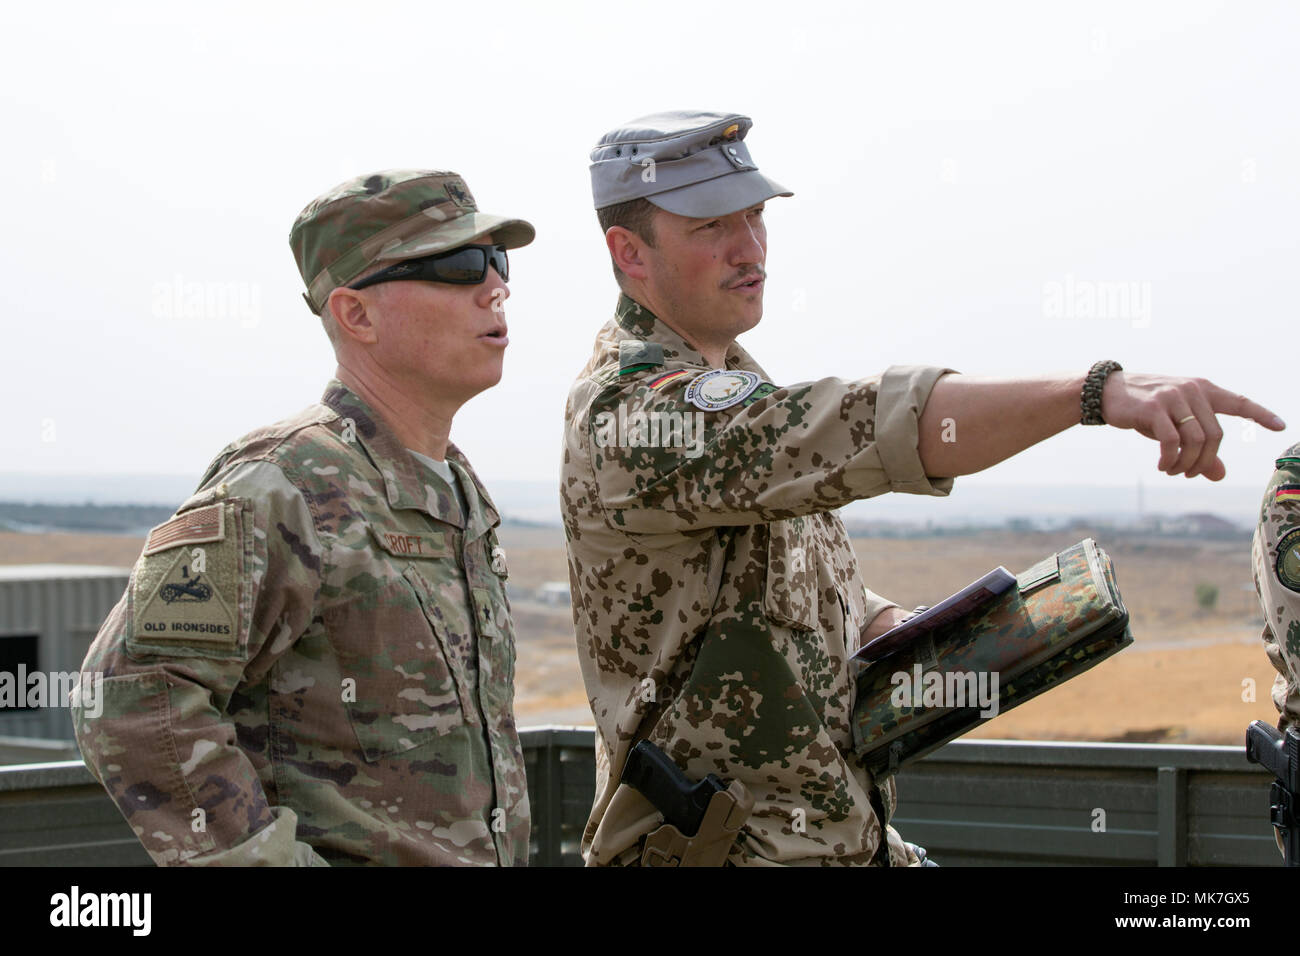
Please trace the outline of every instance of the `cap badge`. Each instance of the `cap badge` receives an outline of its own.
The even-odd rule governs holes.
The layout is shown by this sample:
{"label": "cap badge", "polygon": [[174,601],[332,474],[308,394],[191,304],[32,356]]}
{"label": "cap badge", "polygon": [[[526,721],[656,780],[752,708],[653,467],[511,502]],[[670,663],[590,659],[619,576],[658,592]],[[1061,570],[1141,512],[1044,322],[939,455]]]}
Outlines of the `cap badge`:
{"label": "cap badge", "polygon": [[463,207],[471,207],[474,203],[473,199],[464,183],[460,181],[452,180],[446,183],[445,187],[448,197],[457,205]]}

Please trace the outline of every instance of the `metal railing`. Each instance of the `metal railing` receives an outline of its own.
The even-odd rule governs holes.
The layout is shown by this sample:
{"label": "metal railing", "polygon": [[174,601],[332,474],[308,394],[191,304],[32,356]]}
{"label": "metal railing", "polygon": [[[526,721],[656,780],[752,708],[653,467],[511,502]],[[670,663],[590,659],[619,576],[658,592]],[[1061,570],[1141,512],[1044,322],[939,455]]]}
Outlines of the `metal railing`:
{"label": "metal railing", "polygon": [[[923,845],[941,865],[1135,865],[1140,866],[1281,865],[1268,820],[1269,775],[1244,759],[1244,748],[1062,742],[956,741],[911,766],[898,778],[899,810],[893,822],[906,840]],[[119,812],[79,760],[0,767],[0,865],[147,866],[150,861]],[[579,843],[594,794],[594,734],[590,728],[541,727],[522,730],[533,822],[530,861],[539,866],[580,865]]]}

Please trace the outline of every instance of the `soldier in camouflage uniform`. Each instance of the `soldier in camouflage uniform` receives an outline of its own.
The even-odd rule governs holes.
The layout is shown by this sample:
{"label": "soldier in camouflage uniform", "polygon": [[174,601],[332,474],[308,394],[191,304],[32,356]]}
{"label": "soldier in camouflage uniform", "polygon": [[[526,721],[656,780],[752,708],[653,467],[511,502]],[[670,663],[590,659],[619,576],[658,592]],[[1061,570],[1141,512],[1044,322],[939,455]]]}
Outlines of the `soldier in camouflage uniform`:
{"label": "soldier in camouflage uniform", "polygon": [[314,201],[298,217],[289,236],[311,307],[326,324],[340,364],[320,403],[223,448],[176,516],[151,531],[126,592],[92,645],[83,669],[104,674],[102,716],[74,713],[82,754],[158,864],[527,864],[530,817],[522,753],[513,716],[514,642],[494,505],[463,455],[447,439],[453,412],[469,397],[499,380],[504,347],[505,249],[533,239],[531,224],[479,212],[463,179],[453,173],[399,170],[355,178]]}
{"label": "soldier in camouflage uniform", "polygon": [[1264,615],[1263,639],[1269,659],[1278,673],[1272,688],[1272,699],[1279,712],[1278,729],[1285,731],[1288,726],[1300,726],[1300,565],[1300,447],[1300,443],[1288,449],[1276,461],[1276,469],[1264,495],[1259,520],[1252,542],[1253,577]]}
{"label": "soldier in camouflage uniform", "polygon": [[[907,616],[897,605],[865,589],[837,507],[888,491],[946,496],[956,475],[979,471],[1089,416],[1161,439],[1163,470],[1218,475],[1215,410],[1273,418],[1267,411],[1204,381],[1123,375],[1114,363],[1099,363],[1088,376],[1002,382],[971,380],[940,367],[894,367],[873,378],[778,385],[734,339],[761,319],[766,237],[761,210],[766,199],[792,195],[757,169],[743,141],[751,120],[735,114],[680,112],[646,116],[604,136],[592,152],[593,195],[623,295],[570,393],[567,407],[561,492],[579,656],[597,728],[597,796],[581,845],[588,864],[662,863],[675,857],[657,852],[663,817],[637,790],[619,781],[629,751],[642,738],[656,744],[694,781],[711,774],[743,785],[754,806],[726,856],[732,864],[918,864],[924,855],[888,826],[896,796],[893,779],[879,786],[853,752],[853,651]],[[848,242],[827,254],[828,272],[852,252]],[[955,427],[965,440],[944,437]]]}

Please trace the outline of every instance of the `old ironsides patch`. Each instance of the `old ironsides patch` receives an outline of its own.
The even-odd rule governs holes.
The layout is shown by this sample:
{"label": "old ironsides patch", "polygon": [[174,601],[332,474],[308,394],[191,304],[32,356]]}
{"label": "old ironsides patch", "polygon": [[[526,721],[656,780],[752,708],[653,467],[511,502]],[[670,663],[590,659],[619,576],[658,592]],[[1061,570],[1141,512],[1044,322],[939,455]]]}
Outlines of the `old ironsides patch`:
{"label": "old ironsides patch", "polygon": [[130,643],[136,648],[185,646],[233,648],[239,645],[239,588],[243,559],[237,502],[221,502],[181,514],[152,530],[132,581],[134,625]]}

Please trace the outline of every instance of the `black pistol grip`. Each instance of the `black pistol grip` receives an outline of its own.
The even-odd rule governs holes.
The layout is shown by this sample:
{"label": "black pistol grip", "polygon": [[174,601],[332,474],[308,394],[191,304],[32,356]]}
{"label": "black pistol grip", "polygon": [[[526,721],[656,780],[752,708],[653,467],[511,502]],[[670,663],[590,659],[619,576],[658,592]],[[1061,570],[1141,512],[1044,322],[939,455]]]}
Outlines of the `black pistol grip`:
{"label": "black pistol grip", "polygon": [[695,834],[707,805],[707,796],[702,806],[697,804],[695,791],[699,787],[693,785],[677,766],[659,747],[647,740],[641,740],[630,751],[620,780],[638,791],[660,812],[664,819],[685,834]]}

